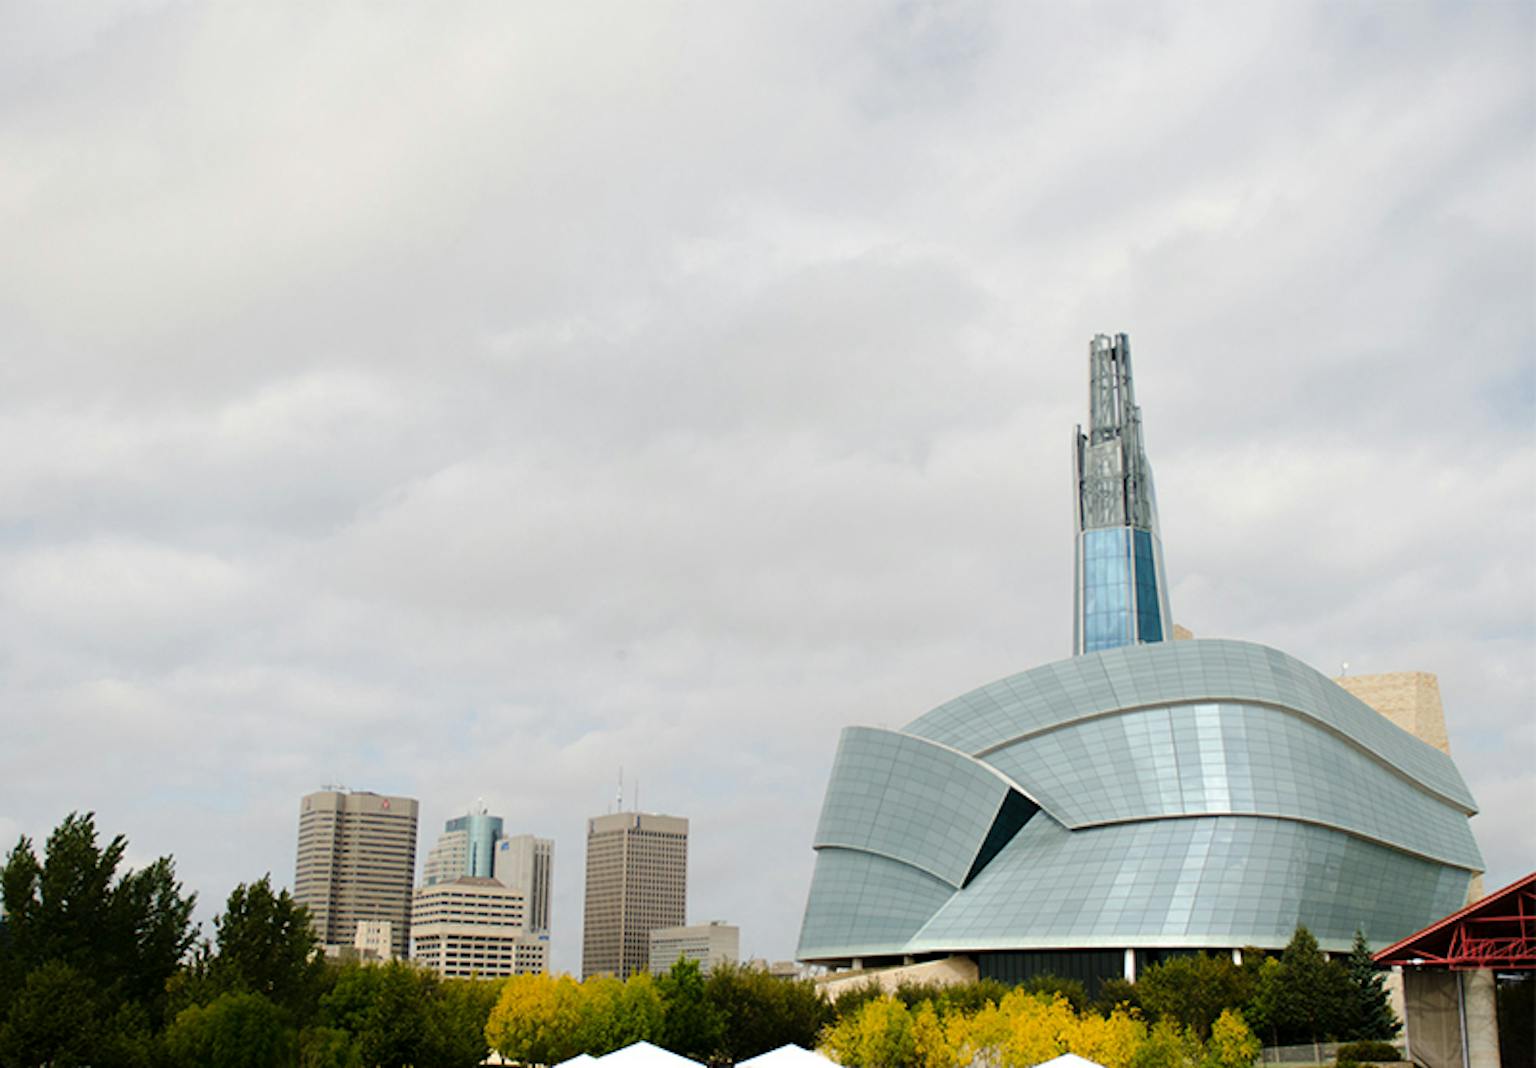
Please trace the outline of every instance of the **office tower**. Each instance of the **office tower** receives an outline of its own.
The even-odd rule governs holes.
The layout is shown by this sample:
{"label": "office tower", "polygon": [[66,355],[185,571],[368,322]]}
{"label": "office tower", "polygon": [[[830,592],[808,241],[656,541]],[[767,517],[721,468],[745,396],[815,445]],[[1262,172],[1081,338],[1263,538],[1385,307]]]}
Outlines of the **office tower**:
{"label": "office tower", "polygon": [[1075,433],[1074,465],[1077,489],[1077,527],[1074,632],[1074,655],[1138,643],[1163,641],[1172,631],[1151,469],[1144,451],[1140,408],[1135,404],[1129,340],[1126,334],[1095,336],[1090,345],[1090,424],[1086,436],[1079,425]]}
{"label": "office tower", "polygon": [[411,933],[415,960],[446,978],[500,978],[513,975],[542,973],[548,970],[548,937],[528,931],[526,897],[491,878],[463,876],[416,890]]}
{"label": "office tower", "polygon": [[329,956],[356,945],[360,921],[388,921],[392,954],[399,959],[407,955],[419,805],[415,799],[340,789],[325,789],[305,796],[301,801],[294,899],[308,909],[317,937]]}
{"label": "office tower", "polygon": [[796,957],[832,968],[899,966],[905,961],[964,955],[980,977],[1015,982],[1048,973],[1096,987],[1177,954],[1282,949],[1301,922],[1329,953],[1349,952],[1356,929],[1390,943],[1461,907],[1484,864],[1468,822],[1477,807],[1446,749],[1438,686],[1420,673],[1332,681],[1282,651],[1238,640],[1159,640],[1170,634],[1151,488],[1131,386],[1128,339],[1095,338],[1090,353],[1093,396],[1089,436],[1078,434],[1078,653],[963,693],[897,729],[856,726],[842,732],[813,845],[817,857]]}
{"label": "office tower", "polygon": [[588,828],[582,970],[583,979],[601,973],[623,978],[648,970],[650,932],[658,928],[680,926],[685,923],[688,819],[640,812],[621,812],[589,819]]}
{"label": "office tower", "polygon": [[716,965],[724,963],[737,963],[739,959],[739,927],[718,921],[702,924],[654,929],[649,935],[650,968],[654,975],[665,974],[680,959],[695,962],[699,967],[701,974],[708,975]]}
{"label": "office tower", "polygon": [[548,934],[550,930],[550,906],[552,891],[553,841],[528,834],[500,837],[495,844],[492,877],[505,886],[524,895],[528,910],[527,921],[530,932]]}
{"label": "office tower", "polygon": [[467,875],[484,878],[492,876],[495,844],[502,834],[503,822],[500,817],[488,815],[485,805],[478,803],[470,812],[445,822],[445,829],[435,845],[430,849],[423,866],[423,887]]}

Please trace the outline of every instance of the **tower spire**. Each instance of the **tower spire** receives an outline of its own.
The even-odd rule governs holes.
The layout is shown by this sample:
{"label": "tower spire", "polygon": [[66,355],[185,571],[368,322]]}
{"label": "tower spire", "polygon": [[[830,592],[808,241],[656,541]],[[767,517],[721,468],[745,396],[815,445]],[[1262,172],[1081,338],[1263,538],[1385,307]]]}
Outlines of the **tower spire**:
{"label": "tower spire", "polygon": [[1130,644],[1161,641],[1172,631],[1151,471],[1144,449],[1140,408],[1135,402],[1129,337],[1124,334],[1094,336],[1089,347],[1089,432],[1078,426],[1074,435],[1077,530],[1074,626],[1075,655]]}

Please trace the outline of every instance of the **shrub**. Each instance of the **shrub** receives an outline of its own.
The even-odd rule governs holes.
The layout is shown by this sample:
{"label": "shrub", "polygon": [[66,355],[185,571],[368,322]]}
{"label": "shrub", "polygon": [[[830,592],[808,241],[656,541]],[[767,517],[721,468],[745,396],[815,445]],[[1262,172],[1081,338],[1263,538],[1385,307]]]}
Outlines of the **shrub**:
{"label": "shrub", "polygon": [[1336,1056],[1338,1061],[1369,1062],[1394,1062],[1402,1059],[1400,1051],[1391,1043],[1379,1041],[1361,1041],[1339,1045]]}

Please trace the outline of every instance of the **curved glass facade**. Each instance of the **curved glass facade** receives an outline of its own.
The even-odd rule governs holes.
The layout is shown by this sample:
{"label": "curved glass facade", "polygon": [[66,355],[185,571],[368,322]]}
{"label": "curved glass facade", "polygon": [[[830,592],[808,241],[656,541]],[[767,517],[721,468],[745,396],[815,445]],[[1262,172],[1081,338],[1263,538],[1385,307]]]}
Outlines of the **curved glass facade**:
{"label": "curved glass facade", "polygon": [[1001,680],[940,706],[898,732],[850,727],[839,748],[817,838],[818,856],[798,956],[823,961],[934,953],[1127,947],[1283,947],[1299,922],[1307,925],[1326,949],[1345,951],[1357,927],[1377,941],[1398,938],[1459,907],[1481,858],[1467,823],[1474,803],[1450,758],[1408,734],[1305,665],[1272,649],[1240,641],[1187,641],[1127,646],[1063,661]]}

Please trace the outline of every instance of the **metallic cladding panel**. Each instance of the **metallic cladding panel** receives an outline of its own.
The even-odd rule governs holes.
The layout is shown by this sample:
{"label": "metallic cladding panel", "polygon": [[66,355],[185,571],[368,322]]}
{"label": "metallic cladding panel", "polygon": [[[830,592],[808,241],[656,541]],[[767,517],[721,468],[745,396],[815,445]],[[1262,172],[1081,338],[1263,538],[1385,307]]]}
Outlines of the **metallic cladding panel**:
{"label": "metallic cladding panel", "polygon": [[958,888],[965,880],[1010,787],[987,765],[922,739],[883,729],[851,726],[842,733],[815,839],[815,847],[837,846],[865,851],[896,859]]}
{"label": "metallic cladding panel", "polygon": [[1293,658],[1260,644],[1226,640],[1192,640],[1123,647],[1059,661],[991,683],[935,708],[906,726],[904,731],[974,754],[1080,718],[1140,706],[1203,701],[1278,704],[1314,719],[1429,790],[1457,804],[1469,815],[1477,806],[1451,759],[1392,723],[1327,678]]}
{"label": "metallic cladding panel", "polygon": [[1074,828],[1097,823],[1180,815],[1240,813],[1289,817],[1329,825],[1461,867],[1481,870],[1483,862],[1465,814],[1417,788],[1338,736],[1320,729],[1314,721],[1274,707],[1227,702],[1155,707],[1078,721],[988,754],[984,759],[1030,789],[1033,796],[1062,823]]}
{"label": "metallic cladding panel", "polygon": [[1016,948],[1141,946],[1284,947],[1298,922],[1306,924],[1326,950],[1347,951],[1357,927],[1374,941],[1391,941],[1419,929],[1425,919],[1453,912],[1465,899],[1471,873],[1417,858],[1328,829],[1284,820],[1249,817],[1200,817],[1113,825],[1072,832],[1047,819],[1034,818],[963,893],[953,895],[904,949],[909,953]]}
{"label": "metallic cladding panel", "polygon": [[818,849],[812,884],[802,925],[797,959],[813,959],[902,953],[912,937],[951,896],[955,888],[919,870],[889,858],[838,848]]}

